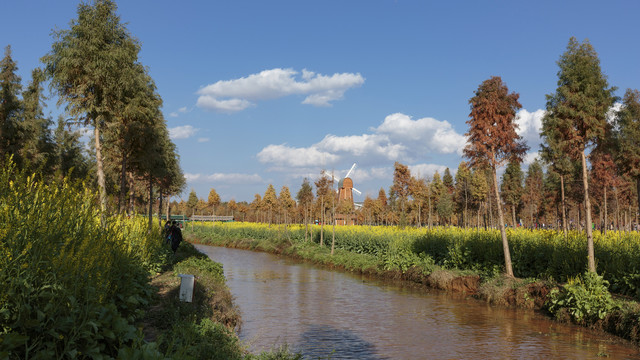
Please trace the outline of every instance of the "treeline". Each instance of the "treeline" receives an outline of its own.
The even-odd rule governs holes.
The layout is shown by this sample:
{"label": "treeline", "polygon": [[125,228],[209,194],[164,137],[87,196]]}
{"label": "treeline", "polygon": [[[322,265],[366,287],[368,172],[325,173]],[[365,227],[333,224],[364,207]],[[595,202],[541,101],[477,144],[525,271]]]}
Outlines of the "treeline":
{"label": "treeline", "polygon": [[[134,213],[145,210],[145,204],[151,207],[158,198],[162,207],[162,197],[180,193],[185,183],[175,146],[172,142],[161,110],[162,100],[148,71],[138,59],[141,44],[129,32],[116,13],[117,5],[110,0],[98,0],[91,4],[81,3],[78,7],[77,18],[72,20],[68,29],[54,31],[54,40],[51,50],[41,58],[44,67],[33,70],[31,81],[24,90],[17,72],[18,68],[11,56],[11,48],[7,45],[0,69],[0,158],[6,161],[11,158],[18,167],[46,178],[52,176],[85,179],[98,188],[102,212]],[[58,106],[65,105],[65,117],[58,118],[56,130],[51,129],[53,121],[45,113],[44,83],[57,96]],[[87,149],[80,140],[80,130],[70,131],[71,126],[92,132],[90,145]]]}
{"label": "treeline", "polygon": [[[212,213],[236,216],[236,220],[284,223],[314,220],[331,224],[332,214],[355,214],[358,224],[431,226],[450,225],[465,227],[499,227],[499,205],[504,208],[505,226],[517,227],[590,230],[595,228],[605,232],[610,229],[621,230],[637,229],[640,185],[640,91],[628,89],[622,99],[616,97],[600,67],[596,52],[587,41],[581,43],[572,38],[559,61],[558,87],[555,93],[548,95],[541,136],[543,141],[541,155],[530,164],[526,172],[521,168],[522,157],[527,148],[520,137],[515,134],[515,115],[520,106],[517,93],[510,93],[500,78],[494,77],[482,83],[470,101],[469,142],[465,150],[466,161],[460,162],[454,177],[448,168],[441,174],[437,172],[429,179],[415,177],[407,166],[396,162],[393,183],[388,190],[381,188],[377,197],[366,196],[361,207],[353,209],[349,202],[339,203],[330,178],[320,175],[315,182],[315,193],[309,179],[305,179],[294,200],[288,187],[283,186],[278,195],[271,184],[263,195],[257,194],[251,203],[230,201],[223,204],[213,188],[207,201],[198,198],[193,190],[188,201],[174,204],[177,211],[187,214],[198,213]],[[494,154],[494,163],[489,160],[490,149],[488,145],[503,152]],[[504,171],[499,179],[493,180],[493,172],[502,167]],[[491,110],[487,104],[501,104],[502,108]],[[620,109],[613,105],[621,100]]]}
{"label": "treeline", "polygon": [[29,83],[23,89],[22,80],[17,74],[18,66],[12,58],[11,46],[6,46],[3,59],[0,63],[0,158],[5,160],[11,157],[13,162],[23,169],[48,177],[55,176],[59,178],[66,176],[76,179],[84,179],[90,174],[95,162],[79,140],[82,135],[79,130],[71,131],[62,116],[58,118],[55,129],[53,120],[44,114],[45,110],[45,98],[43,84],[45,80],[45,74],[42,69],[34,69]]}

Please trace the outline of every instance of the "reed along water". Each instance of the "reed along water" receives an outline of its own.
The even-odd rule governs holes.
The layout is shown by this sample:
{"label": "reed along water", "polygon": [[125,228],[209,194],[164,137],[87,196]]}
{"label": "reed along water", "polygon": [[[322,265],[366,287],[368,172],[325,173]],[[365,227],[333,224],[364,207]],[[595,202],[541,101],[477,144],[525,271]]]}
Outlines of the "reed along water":
{"label": "reed along water", "polygon": [[254,354],[287,343],[290,349],[302,353],[305,359],[595,359],[640,359],[640,348],[606,335],[576,326],[564,325],[531,311],[492,307],[480,301],[459,295],[383,281],[343,272],[327,270],[265,253],[200,245],[195,245],[199,250],[223,265],[227,283],[241,312],[242,326],[239,335]]}

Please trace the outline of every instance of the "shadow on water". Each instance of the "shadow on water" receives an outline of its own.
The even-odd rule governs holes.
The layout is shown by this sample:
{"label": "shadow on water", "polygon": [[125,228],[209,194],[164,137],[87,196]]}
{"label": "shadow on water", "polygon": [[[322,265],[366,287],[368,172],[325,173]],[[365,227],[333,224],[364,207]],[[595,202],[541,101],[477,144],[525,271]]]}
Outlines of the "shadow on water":
{"label": "shadow on water", "polygon": [[302,333],[298,344],[294,347],[295,351],[301,353],[305,359],[357,359],[376,360],[389,359],[376,355],[374,345],[362,339],[352,331],[338,329],[328,325],[310,325],[306,331]]}

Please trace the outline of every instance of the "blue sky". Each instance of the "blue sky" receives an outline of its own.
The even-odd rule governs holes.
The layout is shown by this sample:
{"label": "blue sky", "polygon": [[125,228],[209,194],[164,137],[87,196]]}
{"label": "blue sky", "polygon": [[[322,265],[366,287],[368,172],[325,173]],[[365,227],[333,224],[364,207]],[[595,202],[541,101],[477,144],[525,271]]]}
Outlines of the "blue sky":
{"label": "blue sky", "polygon": [[[323,168],[343,176],[355,161],[359,165],[351,176],[356,187],[364,193],[356,201],[391,186],[394,160],[409,165],[413,173],[427,178],[449,166],[453,172],[460,162],[469,111],[468,101],[483,80],[500,75],[511,91],[519,92],[522,109],[519,118],[520,130],[532,149],[531,160],[539,144],[538,132],[547,94],[556,91],[557,61],[571,37],[589,40],[599,54],[603,70],[620,97],[626,88],[640,88],[639,1],[304,1],[118,1],[118,14],[141,44],[140,61],[147,66],[164,101],[164,114],[179,154],[189,187],[182,196],[185,200],[191,187],[204,199],[214,187],[224,200],[251,201],[255,193],[263,194],[270,183],[278,190],[285,184],[295,196],[305,175],[315,181]],[[1,47],[10,44],[25,86],[32,70],[52,45],[51,29],[68,27],[69,21],[76,16],[77,1],[2,1]],[[52,106],[48,109],[55,117],[59,111]]]}

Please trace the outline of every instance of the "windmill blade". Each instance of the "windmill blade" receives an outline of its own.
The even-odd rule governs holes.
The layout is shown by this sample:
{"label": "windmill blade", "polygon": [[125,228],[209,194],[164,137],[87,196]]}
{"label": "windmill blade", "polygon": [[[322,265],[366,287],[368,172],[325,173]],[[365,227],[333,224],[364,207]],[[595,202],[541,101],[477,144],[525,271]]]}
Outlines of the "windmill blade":
{"label": "windmill blade", "polygon": [[351,168],[345,176],[345,178],[348,177],[349,177],[349,176],[356,166],[356,163],[354,163]]}
{"label": "windmill blade", "polygon": [[362,195],[362,192],[356,189],[357,188],[352,188],[352,190],[356,192],[357,193],[359,194],[357,195]]}
{"label": "windmill blade", "polygon": [[333,179],[333,181],[338,182],[339,182],[339,179],[334,176],[333,174],[329,174],[328,172],[324,171],[323,170],[322,174]]}

